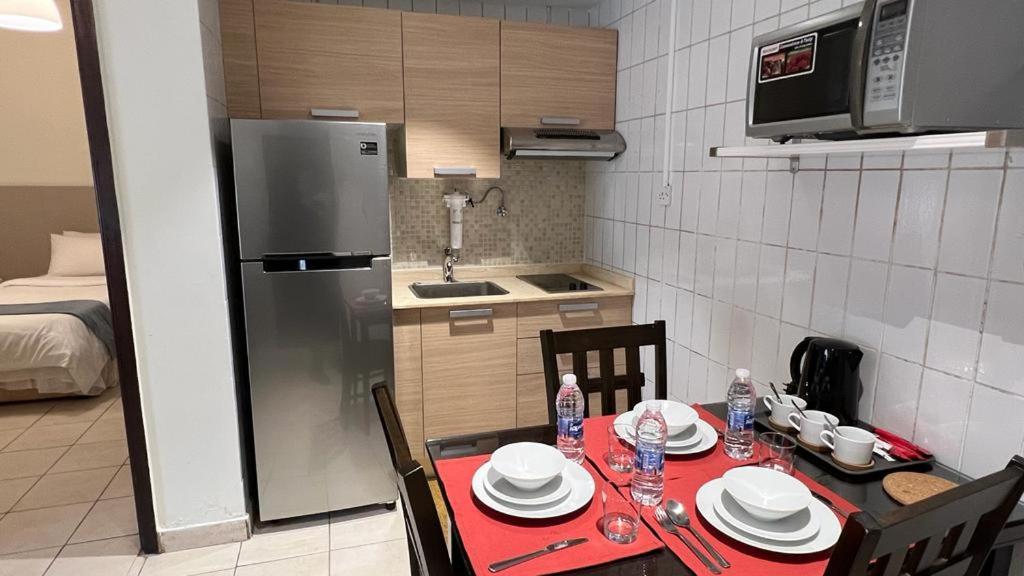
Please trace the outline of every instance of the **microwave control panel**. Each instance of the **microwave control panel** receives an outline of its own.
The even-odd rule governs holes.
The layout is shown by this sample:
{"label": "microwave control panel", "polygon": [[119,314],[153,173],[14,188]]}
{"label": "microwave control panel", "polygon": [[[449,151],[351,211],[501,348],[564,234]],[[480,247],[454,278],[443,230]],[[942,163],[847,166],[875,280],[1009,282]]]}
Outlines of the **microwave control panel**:
{"label": "microwave control panel", "polygon": [[880,3],[876,11],[865,79],[865,112],[878,112],[897,109],[900,95],[907,33],[910,0],[895,0],[885,3]]}

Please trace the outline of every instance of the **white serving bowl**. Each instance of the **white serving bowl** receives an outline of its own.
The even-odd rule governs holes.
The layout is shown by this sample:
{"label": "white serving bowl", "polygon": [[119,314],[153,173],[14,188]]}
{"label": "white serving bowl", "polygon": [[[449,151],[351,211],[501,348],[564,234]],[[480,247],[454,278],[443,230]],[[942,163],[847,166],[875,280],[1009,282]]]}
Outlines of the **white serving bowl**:
{"label": "white serving bowl", "polygon": [[742,508],[755,518],[766,521],[780,520],[807,508],[812,498],[810,490],[801,482],[794,477],[776,470],[754,466],[744,466],[727,471],[723,476],[725,489]]}
{"label": "white serving bowl", "polygon": [[642,414],[650,404],[660,404],[661,413],[666,423],[668,435],[673,436],[680,434],[699,420],[699,415],[693,408],[686,404],[679,402],[667,400],[649,400],[638,403],[633,410],[633,425],[636,426]]}
{"label": "white serving bowl", "polygon": [[544,444],[529,442],[523,442],[503,446],[492,453],[490,461],[492,468],[514,486],[526,491],[538,489],[559,475],[565,467],[566,460],[562,453],[554,447]]}

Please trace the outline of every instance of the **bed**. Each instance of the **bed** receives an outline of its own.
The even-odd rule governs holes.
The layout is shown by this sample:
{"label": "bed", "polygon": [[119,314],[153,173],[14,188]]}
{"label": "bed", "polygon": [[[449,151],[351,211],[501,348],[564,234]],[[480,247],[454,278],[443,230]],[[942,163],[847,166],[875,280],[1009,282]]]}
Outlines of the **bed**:
{"label": "bed", "polygon": [[[0,314],[0,402],[48,397],[56,395],[96,395],[117,384],[118,378],[114,356],[109,349],[109,337],[106,344],[83,319],[67,313],[33,313],[8,315]],[[109,320],[109,303],[105,277],[93,275],[50,275],[16,279],[0,282],[0,306],[75,301],[100,302],[103,312]]]}

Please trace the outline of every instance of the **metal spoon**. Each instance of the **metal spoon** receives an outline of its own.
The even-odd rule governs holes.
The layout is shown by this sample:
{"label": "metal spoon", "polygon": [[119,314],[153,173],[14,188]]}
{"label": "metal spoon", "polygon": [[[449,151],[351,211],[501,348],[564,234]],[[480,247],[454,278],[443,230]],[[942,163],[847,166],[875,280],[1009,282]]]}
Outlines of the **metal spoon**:
{"label": "metal spoon", "polygon": [[714,558],[723,568],[729,568],[731,565],[703,536],[692,527],[690,520],[683,503],[669,498],[666,504],[666,510],[669,517],[674,524],[689,531]]}
{"label": "metal spoon", "polygon": [[781,405],[782,401],[782,398],[775,385],[774,382],[769,382],[770,387],[776,398],[779,402]]}
{"label": "metal spoon", "polygon": [[659,505],[654,510],[655,517],[661,527],[666,531],[677,536],[708,570],[715,574],[721,574],[721,570],[681,533],[676,526],[667,515],[663,506]]}

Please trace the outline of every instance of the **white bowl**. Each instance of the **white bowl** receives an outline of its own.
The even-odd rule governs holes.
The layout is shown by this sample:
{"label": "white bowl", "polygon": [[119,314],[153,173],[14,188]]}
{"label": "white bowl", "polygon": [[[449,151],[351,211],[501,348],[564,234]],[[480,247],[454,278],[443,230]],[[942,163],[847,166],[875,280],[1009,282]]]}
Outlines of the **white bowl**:
{"label": "white bowl", "polygon": [[633,412],[634,416],[633,423],[635,427],[643,413],[649,404],[660,404],[661,413],[666,422],[668,435],[673,436],[678,435],[696,423],[699,419],[699,415],[693,408],[686,404],[679,402],[667,400],[648,400],[639,403],[634,407]]}
{"label": "white bowl", "polygon": [[768,521],[780,520],[807,508],[812,498],[810,490],[801,482],[792,476],[775,470],[753,466],[744,466],[727,471],[723,476],[725,490],[752,516],[758,519]]}
{"label": "white bowl", "polygon": [[537,490],[560,474],[566,466],[566,460],[562,453],[554,447],[539,443],[523,442],[503,446],[492,453],[490,461],[492,468],[510,483],[523,490]]}

